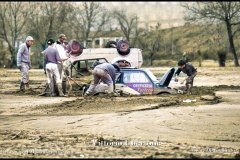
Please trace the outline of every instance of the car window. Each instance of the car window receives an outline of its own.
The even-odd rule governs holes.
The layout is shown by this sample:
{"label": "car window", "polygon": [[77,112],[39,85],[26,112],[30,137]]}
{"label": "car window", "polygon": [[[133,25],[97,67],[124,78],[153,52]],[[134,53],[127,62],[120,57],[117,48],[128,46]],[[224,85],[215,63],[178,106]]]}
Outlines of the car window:
{"label": "car window", "polygon": [[150,71],[146,69],[145,70],[149,76],[153,81],[158,81],[155,75]]}
{"label": "car window", "polygon": [[115,75],[115,82],[118,83],[119,83],[121,79],[119,78],[121,78],[121,74],[123,73],[120,72],[116,72]]}
{"label": "car window", "polygon": [[144,72],[138,71],[135,71],[131,72],[124,72],[123,78],[123,82],[126,83],[149,83],[150,81],[146,74]]}

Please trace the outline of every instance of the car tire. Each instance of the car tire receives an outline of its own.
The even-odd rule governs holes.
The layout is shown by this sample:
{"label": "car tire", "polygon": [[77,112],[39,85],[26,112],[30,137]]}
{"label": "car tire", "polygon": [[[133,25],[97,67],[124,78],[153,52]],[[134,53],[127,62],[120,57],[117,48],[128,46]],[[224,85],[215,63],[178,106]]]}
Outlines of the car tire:
{"label": "car tire", "polygon": [[117,43],[117,50],[120,55],[125,56],[129,54],[130,53],[130,49],[128,41],[124,40],[119,40]]}
{"label": "car tire", "polygon": [[71,54],[71,55],[75,57],[81,55],[83,51],[83,47],[84,48],[82,44],[76,40],[74,39],[70,41],[69,40],[67,52]]}

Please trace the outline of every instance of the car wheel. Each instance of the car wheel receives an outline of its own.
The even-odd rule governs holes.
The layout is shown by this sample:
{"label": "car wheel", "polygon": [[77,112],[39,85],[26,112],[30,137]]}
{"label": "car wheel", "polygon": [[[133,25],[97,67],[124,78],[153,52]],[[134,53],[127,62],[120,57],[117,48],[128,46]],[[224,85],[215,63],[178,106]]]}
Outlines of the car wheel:
{"label": "car wheel", "polygon": [[126,40],[121,40],[117,42],[117,50],[120,55],[125,56],[129,54],[130,53],[130,49],[129,44]]}
{"label": "car wheel", "polygon": [[69,53],[73,56],[75,57],[81,55],[83,51],[83,47],[84,48],[81,43],[74,39],[70,41],[69,40],[68,46],[68,50],[67,48],[68,53]]}

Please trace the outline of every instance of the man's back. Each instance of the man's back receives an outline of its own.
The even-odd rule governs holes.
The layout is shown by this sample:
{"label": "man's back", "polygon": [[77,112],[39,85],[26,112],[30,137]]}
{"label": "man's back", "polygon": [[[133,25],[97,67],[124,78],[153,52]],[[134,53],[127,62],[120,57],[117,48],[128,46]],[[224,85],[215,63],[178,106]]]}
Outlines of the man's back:
{"label": "man's back", "polygon": [[98,65],[94,68],[99,68],[107,71],[110,76],[111,76],[114,81],[115,77],[115,70],[114,66],[108,63],[103,63]]}
{"label": "man's back", "polygon": [[45,51],[45,58],[44,58],[46,63],[53,63],[57,64],[59,60],[60,62],[61,60],[57,50],[56,49],[52,47],[48,47]]}
{"label": "man's back", "polygon": [[185,67],[181,68],[177,68],[179,69],[176,71],[176,75],[180,75],[179,74],[181,71],[189,76],[193,75],[196,71],[196,67],[195,69],[191,64],[187,63],[186,62]]}

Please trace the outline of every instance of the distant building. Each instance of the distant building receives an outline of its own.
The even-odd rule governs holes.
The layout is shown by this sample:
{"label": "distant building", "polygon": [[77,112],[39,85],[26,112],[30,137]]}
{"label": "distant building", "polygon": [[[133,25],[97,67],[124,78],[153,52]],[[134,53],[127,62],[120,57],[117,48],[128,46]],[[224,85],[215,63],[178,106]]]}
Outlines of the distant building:
{"label": "distant building", "polygon": [[94,48],[104,48],[108,41],[116,41],[116,42],[123,39],[123,37],[97,37],[99,38],[94,38],[94,39],[90,41],[91,40],[87,41],[90,42],[89,47]]}

